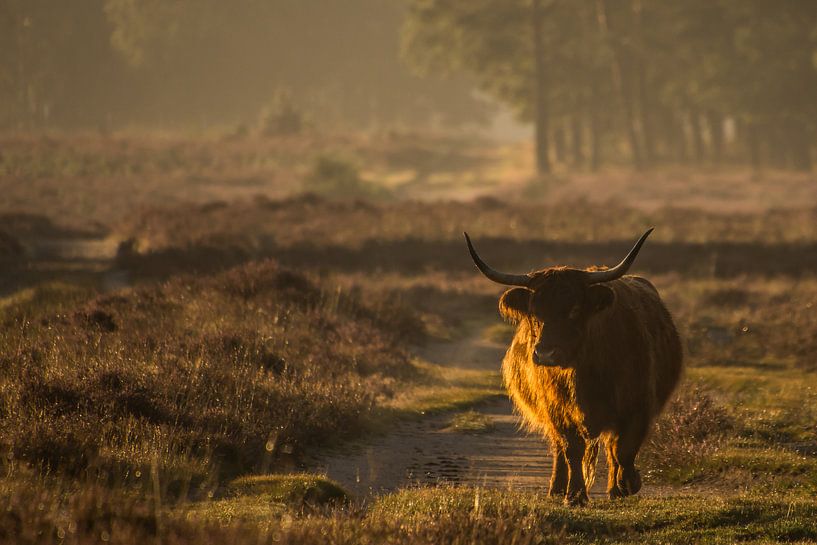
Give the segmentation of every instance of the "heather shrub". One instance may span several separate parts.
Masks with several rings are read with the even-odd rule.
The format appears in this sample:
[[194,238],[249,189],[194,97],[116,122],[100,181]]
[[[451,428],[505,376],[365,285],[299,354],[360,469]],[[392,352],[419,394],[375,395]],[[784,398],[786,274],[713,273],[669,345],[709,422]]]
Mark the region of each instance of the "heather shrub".
[[398,336],[370,305],[349,292],[339,299],[334,288],[317,284],[303,275],[268,261],[246,265],[214,276],[175,278],[161,285],[136,288],[76,301],[77,293],[67,292],[63,302],[40,306],[38,295],[4,309],[0,359],[0,448],[13,459],[66,475],[101,474],[131,475],[155,464],[170,488],[194,485],[207,486],[210,473],[228,475],[290,463],[311,446],[361,431],[377,398],[391,395],[396,381],[417,375]]
[[679,469],[699,465],[714,454],[721,446],[725,438],[734,425],[732,418],[724,408],[718,404],[713,395],[699,386],[685,386],[678,392],[654,425],[653,429],[639,455],[642,464],[649,475],[660,479]]

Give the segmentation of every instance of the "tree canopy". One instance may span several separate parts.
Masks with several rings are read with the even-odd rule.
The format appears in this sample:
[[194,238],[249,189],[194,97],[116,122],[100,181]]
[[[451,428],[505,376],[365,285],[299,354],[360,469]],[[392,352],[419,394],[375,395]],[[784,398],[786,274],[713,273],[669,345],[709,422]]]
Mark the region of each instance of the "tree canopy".
[[[604,154],[612,159],[621,157],[620,143],[627,143],[627,155],[638,167],[664,160],[720,161],[726,159],[759,161],[761,156],[776,165],[810,169],[810,156],[817,131],[817,3],[807,0],[768,1],[764,0],[527,0],[412,0],[403,33],[403,54],[420,74],[469,72],[482,90],[512,107],[523,120],[534,121],[539,110],[547,111],[547,132],[553,141],[551,155],[578,163],[586,160],[585,148],[590,148],[590,159],[596,167]],[[546,68],[538,78],[547,90],[537,98],[537,61]],[[536,39],[541,42],[537,59]]]

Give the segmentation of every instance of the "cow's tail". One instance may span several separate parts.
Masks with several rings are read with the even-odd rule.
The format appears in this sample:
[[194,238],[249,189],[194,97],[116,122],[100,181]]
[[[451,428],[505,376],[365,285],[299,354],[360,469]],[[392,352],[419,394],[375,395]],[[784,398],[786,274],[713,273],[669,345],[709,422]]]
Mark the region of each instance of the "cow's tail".
[[590,441],[588,441],[583,459],[583,472],[586,488],[589,492],[594,483],[596,475],[596,468],[600,445],[600,439],[597,438]]

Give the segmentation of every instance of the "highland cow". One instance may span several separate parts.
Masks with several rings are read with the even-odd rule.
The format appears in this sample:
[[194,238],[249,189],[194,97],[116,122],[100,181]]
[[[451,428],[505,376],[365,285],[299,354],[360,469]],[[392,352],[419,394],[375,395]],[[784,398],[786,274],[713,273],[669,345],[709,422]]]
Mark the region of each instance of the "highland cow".
[[604,445],[609,468],[607,492],[611,499],[637,493],[641,487],[640,473],[635,467],[636,456],[654,420],[663,408],[679,380],[682,369],[682,348],[677,330],[655,287],[643,277],[625,276],[652,228],[638,240],[623,261],[613,268],[592,268],[585,270],[563,267],[554,267],[522,275],[502,273],[491,268],[478,256],[466,232],[465,237],[472,258],[481,272],[492,281],[512,287],[501,296],[499,309],[502,316],[516,325],[516,333],[502,363],[502,374],[511,399],[529,430],[545,434],[551,445],[554,463],[549,489],[550,497],[563,497],[568,504],[579,505],[587,503],[587,490],[592,486],[599,446]]

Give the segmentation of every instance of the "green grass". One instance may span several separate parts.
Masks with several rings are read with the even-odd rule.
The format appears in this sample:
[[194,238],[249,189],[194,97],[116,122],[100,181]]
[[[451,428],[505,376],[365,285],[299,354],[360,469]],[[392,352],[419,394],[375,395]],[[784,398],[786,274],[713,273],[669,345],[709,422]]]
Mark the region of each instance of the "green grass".
[[441,412],[464,408],[491,398],[504,395],[501,379],[498,371],[484,371],[436,364],[415,360],[415,365],[422,373],[422,378],[418,379],[411,387],[395,395],[393,399],[384,404],[384,410],[399,415],[423,414]]
[[501,322],[496,323],[485,328],[483,332],[483,336],[486,340],[507,345],[511,342],[515,333],[515,326],[512,324]]
[[574,543],[602,542],[617,543],[643,542],[658,543],[730,543],[736,541],[797,541],[817,538],[817,500],[805,497],[793,501],[767,495],[735,495],[702,501],[699,497],[682,495],[672,498],[632,498],[622,501],[603,500],[594,502],[588,508],[572,509],[538,495],[465,488],[455,489],[406,491],[382,498],[370,511],[371,520],[400,519],[405,527],[417,529],[429,526],[443,527],[454,523],[464,529],[472,526],[481,527],[485,532],[502,531],[506,540],[517,534],[521,540]]
[[[285,517],[322,510],[329,507],[347,505],[350,499],[349,495],[341,486],[321,475],[303,474],[280,474],[276,475],[255,475],[238,478],[227,484],[220,498],[188,504],[181,508],[186,519],[194,519],[204,522],[217,522],[223,525],[239,523],[251,523],[260,524]],[[177,516],[176,512],[171,509],[170,516]]]
[[458,413],[453,416],[449,425],[449,429],[453,431],[465,433],[485,433],[490,432],[493,428],[493,423],[487,416],[474,410],[469,410],[464,412]]
[[339,485],[323,476],[307,474],[282,474],[278,475],[256,475],[241,477],[232,481],[226,486],[227,494],[233,496],[255,496],[263,499],[288,505],[302,506],[309,503],[316,506],[334,503],[341,503],[348,500],[348,493]]
[[236,529],[242,523],[252,523],[251,528],[263,528],[264,535],[278,536],[281,541],[307,544],[331,542],[340,544],[365,543],[422,544],[441,543],[481,543],[491,544],[514,543],[611,543],[749,543],[810,542],[817,538],[817,501],[812,497],[790,499],[776,495],[740,493],[710,498],[706,501],[695,495],[680,495],[670,498],[638,497],[613,501],[606,500],[596,501],[584,508],[569,508],[538,494],[470,488],[435,487],[403,491],[381,497],[366,509],[332,510],[306,517],[300,517],[266,507],[265,501],[234,503],[228,508],[216,501],[206,509],[222,514]]

